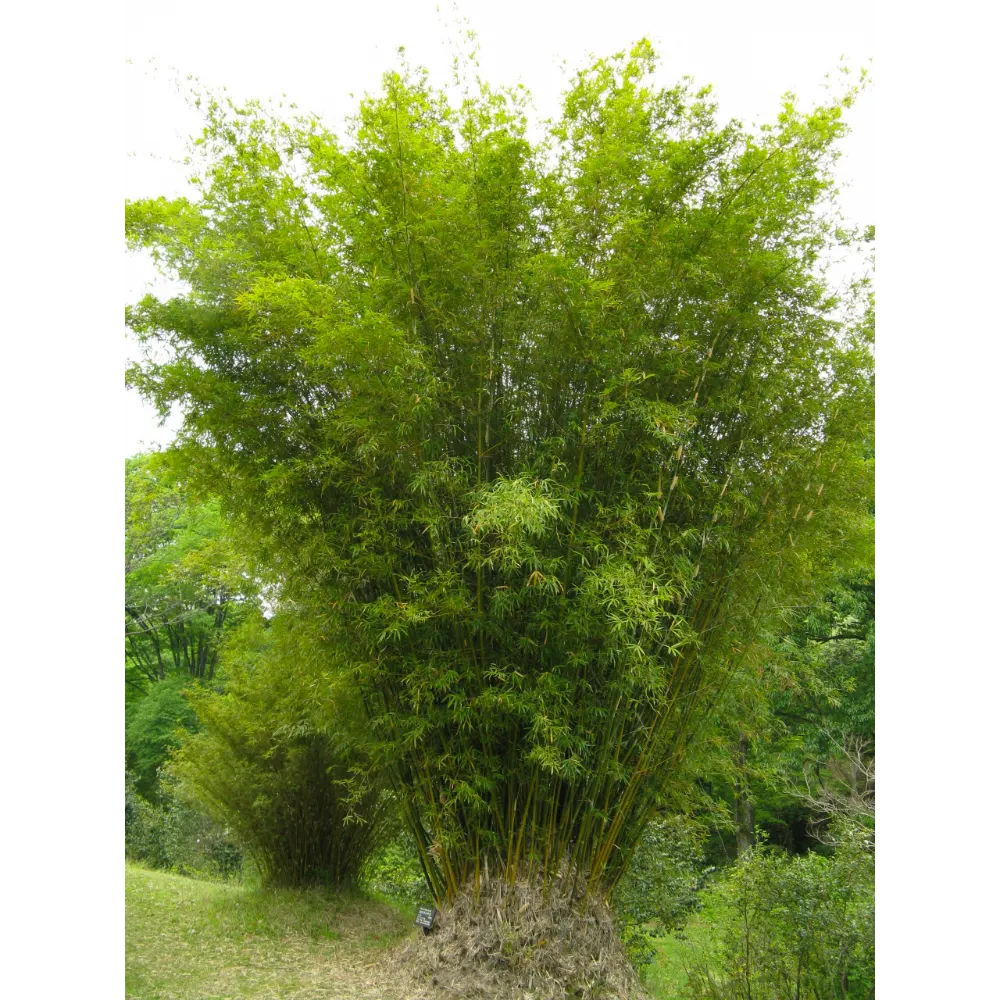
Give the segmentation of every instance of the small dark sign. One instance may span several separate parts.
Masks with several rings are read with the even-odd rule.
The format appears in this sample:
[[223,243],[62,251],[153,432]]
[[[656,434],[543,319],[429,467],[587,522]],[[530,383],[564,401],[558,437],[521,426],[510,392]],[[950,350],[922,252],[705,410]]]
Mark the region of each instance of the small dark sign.
[[429,934],[434,925],[437,914],[437,910],[433,907],[420,907],[416,917],[415,924],[423,929],[424,934]]

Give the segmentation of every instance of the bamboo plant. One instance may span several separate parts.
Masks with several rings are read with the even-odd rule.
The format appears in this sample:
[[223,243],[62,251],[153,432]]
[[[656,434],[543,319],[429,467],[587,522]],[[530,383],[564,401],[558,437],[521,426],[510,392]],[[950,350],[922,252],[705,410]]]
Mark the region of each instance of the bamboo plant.
[[148,296],[127,310],[128,325],[151,352],[130,370],[130,382],[165,413],[177,406],[184,422],[170,453],[180,474],[219,494],[245,542],[353,675],[436,897],[444,902],[485,874],[575,879],[582,892],[610,892],[730,678],[754,669],[755,637],[772,616],[867,551],[873,391],[870,300],[835,293],[825,270],[830,248],[857,239],[837,225],[832,167],[854,92],[808,112],[786,98],[774,123],[755,130],[719,119],[709,91],[654,83],[655,53],[644,41],[573,78],[557,121],[534,123],[525,91],[477,83],[455,96],[405,66],[384,76],[381,93],[364,99],[343,140],[312,117],[280,118],[265,107],[201,97],[206,127],[192,147],[195,193],[189,200],[146,199],[126,205],[126,237],[187,285],[168,301]]

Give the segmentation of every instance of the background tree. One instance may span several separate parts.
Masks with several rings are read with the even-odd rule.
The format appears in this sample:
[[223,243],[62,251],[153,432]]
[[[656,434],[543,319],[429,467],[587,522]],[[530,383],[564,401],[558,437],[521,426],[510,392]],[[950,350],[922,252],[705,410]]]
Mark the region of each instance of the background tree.
[[181,743],[180,733],[185,730],[192,731],[198,727],[194,710],[184,694],[190,683],[182,676],[175,674],[154,685],[144,697],[131,703],[126,714],[125,737],[126,768],[131,771],[136,789],[146,800],[157,801],[159,793],[159,772],[173,750]]
[[346,145],[312,119],[279,122],[259,108],[207,101],[197,198],[128,204],[128,244],[149,249],[191,292],[166,302],[147,297],[126,313],[139,341],[168,347],[171,358],[134,365],[130,382],[164,412],[179,404],[185,423],[171,452],[177,471],[220,497],[241,535],[354,673],[436,896],[448,900],[489,868],[512,880],[522,871],[547,883],[568,866],[579,889],[612,890],[707,718],[732,681],[760,660],[760,638],[784,608],[822,590],[869,546],[870,463],[863,446],[872,416],[871,328],[845,311],[822,274],[824,254],[834,238],[832,165],[850,96],[807,113],[786,101],[775,123],[754,133],[734,122],[719,124],[707,91],[652,86],[654,55],[645,42],[576,76],[543,144],[529,143],[524,94],[482,85],[455,107],[418,72],[388,73],[380,95],[363,100]]
[[126,461],[125,633],[126,682],[141,691],[173,672],[192,678],[207,679],[214,677],[220,641],[226,629],[237,624],[256,595],[256,585],[236,564],[224,536],[224,523],[217,499],[192,501],[178,484],[166,477],[156,455],[142,455]]
[[863,567],[839,580],[817,604],[788,608],[781,632],[773,637],[761,675],[738,693],[739,705],[731,705],[718,716],[720,751],[731,763],[713,768],[715,789],[731,803],[737,853],[752,845],[757,825],[768,833],[772,842],[801,853],[816,842],[832,814],[851,810],[873,792],[875,717],[874,688],[874,577]]
[[248,608],[257,603],[257,585],[238,565],[225,535],[219,501],[211,499],[196,500],[166,474],[156,455],[140,455],[126,461],[125,613],[126,763],[132,770],[137,791],[154,802],[158,797],[158,772],[172,749],[179,745],[179,730],[196,728],[195,715],[183,692],[194,682],[214,679],[222,637],[245,617]]
[[836,821],[845,819],[873,834],[875,777],[875,586],[873,573],[863,570],[844,579],[819,607],[800,617],[798,629],[788,638],[788,650],[802,682],[797,688],[787,687],[775,700],[775,715],[790,737],[783,742],[781,767],[786,771],[783,794],[808,811],[809,833],[826,844],[837,843]]

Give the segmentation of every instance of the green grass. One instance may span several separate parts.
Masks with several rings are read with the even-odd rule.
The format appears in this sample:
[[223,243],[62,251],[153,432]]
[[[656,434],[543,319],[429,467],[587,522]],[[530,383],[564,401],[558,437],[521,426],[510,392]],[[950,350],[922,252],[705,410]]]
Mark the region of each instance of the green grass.
[[[381,1000],[399,1000],[398,994],[383,985],[384,951],[413,931],[413,911],[355,895],[319,890],[261,890],[239,885],[209,882],[126,864],[126,997],[130,1000]],[[707,932],[710,915],[702,911],[686,928],[687,941],[673,936],[652,939],[657,955],[645,972],[644,984],[653,1000],[680,1000],[692,949]]]
[[644,973],[643,982],[653,1000],[682,1000],[682,990],[688,979],[686,969],[694,959],[698,948],[706,943],[711,929],[712,914],[704,909],[689,920],[684,929],[683,939],[673,935],[650,939],[657,954]]
[[412,913],[355,895],[313,890],[260,891],[237,885],[201,881],[126,864],[126,997],[132,1000],[232,1000],[250,998],[293,1000],[384,1000],[379,984],[379,961],[384,950],[412,931]]
[[651,943],[656,950],[656,956],[644,972],[643,983],[654,1000],[678,1000],[682,995],[680,991],[686,982],[685,962],[689,944],[671,935],[666,937],[652,939]]

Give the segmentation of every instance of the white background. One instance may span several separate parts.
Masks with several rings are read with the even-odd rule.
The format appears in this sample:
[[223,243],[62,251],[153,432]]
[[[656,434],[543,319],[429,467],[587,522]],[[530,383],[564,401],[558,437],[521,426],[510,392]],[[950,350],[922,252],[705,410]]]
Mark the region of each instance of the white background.
[[[123,411],[123,303],[149,279],[136,264],[122,269],[122,163],[126,196],[178,193],[175,157],[188,125],[163,86],[144,78],[152,54],[164,80],[170,65],[243,96],[288,96],[334,120],[354,105],[346,94],[374,88],[399,43],[437,75],[448,66],[434,10],[428,3],[98,3],[34,3],[5,10],[0,52],[3,93],[3,237],[0,241],[0,418],[4,636],[0,696],[4,948],[0,996],[89,998],[121,995],[124,920],[121,855],[121,458],[158,431],[133,403]],[[576,69],[589,51],[606,55],[644,34],[660,43],[666,80],[685,73],[715,85],[724,113],[766,117],[787,88],[807,100],[843,52],[855,63],[874,55],[876,85],[854,112],[845,206],[863,222],[879,222],[879,731],[880,737],[879,996],[885,998],[985,997],[995,993],[996,876],[997,644],[997,302],[996,14],[983,3],[664,3],[499,2],[462,5],[480,36],[483,73],[498,81],[522,78],[547,114],[561,86],[560,60]]]

